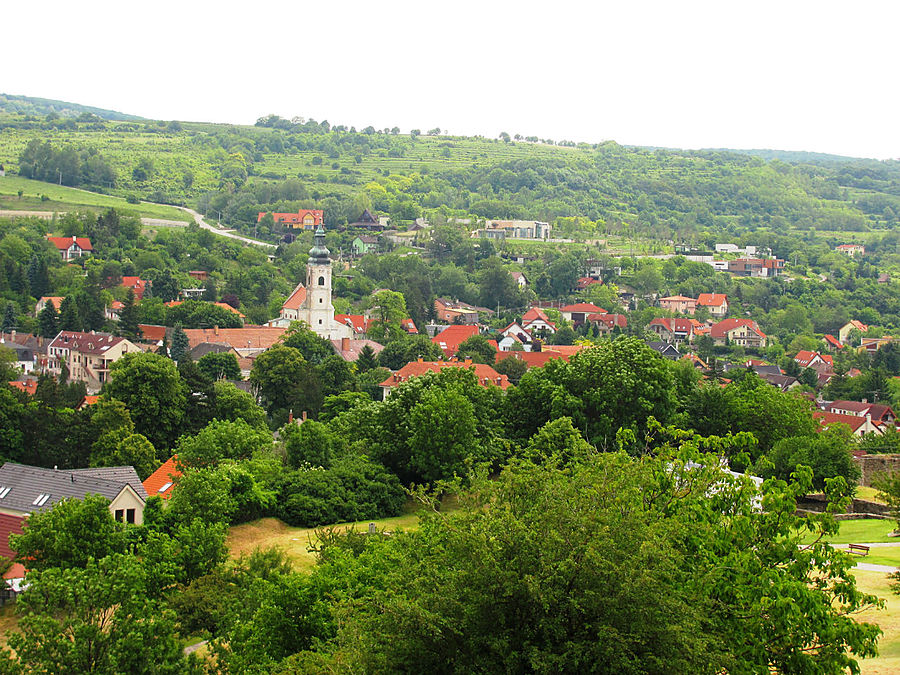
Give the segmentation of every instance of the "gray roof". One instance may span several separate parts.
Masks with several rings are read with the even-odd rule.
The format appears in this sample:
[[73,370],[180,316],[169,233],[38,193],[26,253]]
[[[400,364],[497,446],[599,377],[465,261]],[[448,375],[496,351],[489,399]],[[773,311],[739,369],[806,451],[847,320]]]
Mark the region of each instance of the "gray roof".
[[[112,502],[128,484],[146,501],[147,495],[133,467],[119,467],[73,470],[56,470],[5,462],[0,469],[0,507],[27,513],[46,511],[63,499],[69,498],[82,499],[89,494],[99,494]],[[50,495],[47,499],[38,504],[41,495]]]

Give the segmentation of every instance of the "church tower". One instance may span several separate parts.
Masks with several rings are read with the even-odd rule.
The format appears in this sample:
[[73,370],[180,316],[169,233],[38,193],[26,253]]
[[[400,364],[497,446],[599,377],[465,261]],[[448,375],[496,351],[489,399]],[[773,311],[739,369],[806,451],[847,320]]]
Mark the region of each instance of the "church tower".
[[350,330],[345,326],[337,325],[334,318],[335,313],[332,301],[332,269],[329,250],[325,246],[325,233],[321,223],[315,232],[314,247],[310,250],[307,264],[306,297],[300,312],[300,318],[308,324],[311,330],[326,339],[338,339],[342,337],[350,337]]

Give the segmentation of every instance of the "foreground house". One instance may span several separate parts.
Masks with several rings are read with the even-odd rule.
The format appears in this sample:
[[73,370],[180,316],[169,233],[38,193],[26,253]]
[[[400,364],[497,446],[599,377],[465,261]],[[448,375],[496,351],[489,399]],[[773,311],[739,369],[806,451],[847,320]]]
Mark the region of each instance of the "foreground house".
[[177,455],[174,455],[143,481],[142,485],[148,496],[158,495],[162,500],[167,500],[171,497],[173,490],[175,484],[182,474],[177,465]]
[[896,415],[889,405],[870,403],[866,401],[857,401],[837,400],[827,404],[825,408],[827,412],[858,417],[867,417],[876,422],[886,424],[894,424],[896,420]]
[[132,466],[66,470],[48,469],[7,462],[0,466],[0,555],[11,559],[15,555],[9,546],[9,534],[22,534],[25,520],[30,514],[49,510],[63,499],[81,499],[90,494],[98,494],[110,500],[109,510],[117,521],[138,524],[143,524],[143,514],[147,493],[136,472]]
[[724,345],[731,344],[746,347],[757,348],[764,348],[767,343],[767,336],[760,329],[755,320],[731,318],[719,322],[711,327],[710,334],[716,345]]
[[66,331],[61,331],[48,346],[47,353],[48,364],[47,368],[50,373],[59,377],[64,365],[67,369],[71,380],[84,382],[89,391],[98,391],[109,378],[110,366],[126,354],[143,351],[138,346],[124,338],[105,333]]
[[385,399],[389,396],[392,389],[413,377],[421,376],[429,372],[439,372],[444,369],[451,368],[460,368],[473,369],[480,385],[484,387],[497,386],[504,390],[509,387],[510,383],[506,375],[501,375],[489,365],[474,363],[470,360],[460,361],[433,361],[427,362],[420,359],[404,366],[393,374],[380,384]]
[[838,423],[843,424],[849,427],[853,436],[860,437],[873,433],[879,435],[883,435],[885,427],[881,424],[872,420],[871,416],[860,417],[855,415],[849,415],[825,411],[815,411],[813,415],[823,428],[830,425]]
[[597,314],[601,314],[606,313],[604,309],[591,303],[576,303],[562,307],[559,311],[564,319],[571,322],[574,326],[578,326],[587,322],[590,315]]

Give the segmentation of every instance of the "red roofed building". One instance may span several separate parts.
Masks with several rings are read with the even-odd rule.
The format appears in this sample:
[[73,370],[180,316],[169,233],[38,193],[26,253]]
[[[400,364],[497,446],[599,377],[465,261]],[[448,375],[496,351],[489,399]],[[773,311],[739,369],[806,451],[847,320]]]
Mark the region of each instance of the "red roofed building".
[[[315,230],[318,226],[323,224],[324,218],[324,212],[321,210],[301,209],[296,213],[272,213],[273,218],[275,223],[293,229]],[[258,223],[262,220],[268,212],[259,212],[258,217]]]
[[181,477],[182,473],[177,466],[177,454],[168,460],[142,482],[148,496],[158,495],[164,500],[168,500],[171,496],[174,485],[177,479]]
[[855,319],[850,321],[839,329],[838,337],[840,342],[845,345],[848,343],[851,332],[856,331],[863,333],[868,332],[869,326]]
[[479,330],[477,326],[467,325],[450,325],[432,339],[433,343],[438,345],[444,352],[445,356],[450,357],[454,355],[462,342],[471,337],[479,334]]
[[45,308],[47,304],[53,304],[53,305],[58,313],[64,297],[60,296],[42,296],[35,306],[35,315],[37,315]]
[[576,285],[577,290],[583,290],[594,284],[602,284],[602,281],[595,279],[591,277],[582,277],[577,280]]
[[536,331],[539,332],[546,332],[551,334],[556,332],[556,328],[555,323],[551,322],[547,316],[540,308],[532,307],[523,315],[520,325],[526,330],[530,332]]
[[839,350],[844,348],[844,345],[836,338],[830,334],[826,334],[824,337],[825,344],[830,348]]
[[117,337],[106,333],[66,331],[61,331],[48,346],[48,371],[59,378],[63,364],[68,367],[70,380],[85,382],[89,392],[98,391],[107,380],[110,367],[126,353],[140,352],[141,348],[122,337]]
[[660,298],[658,303],[662,309],[683,314],[695,315],[696,310],[697,300],[690,297],[679,295]]
[[559,310],[562,315],[567,321],[571,321],[574,325],[578,325],[586,323],[589,315],[606,313],[604,309],[590,303],[577,303],[564,306]]
[[711,316],[717,318],[723,318],[727,315],[728,309],[727,294],[707,293],[700,293],[697,302],[697,307],[703,307],[707,308]]
[[148,280],[144,280],[136,276],[123,276],[122,278],[121,287],[130,288],[133,290],[135,302],[143,299],[145,292],[149,286],[152,286],[152,282]]
[[405,365],[380,384],[383,390],[385,399],[389,396],[391,389],[413,377],[421,376],[428,372],[437,372],[449,368],[460,368],[473,369],[480,385],[485,387],[497,386],[504,390],[509,387],[510,383],[506,375],[500,375],[491,366],[483,364],[475,364],[471,360],[461,361],[433,361],[427,362],[420,359]]
[[140,324],[138,326],[140,330],[140,340],[144,342],[150,342],[154,344],[161,345],[167,334],[167,326]]
[[825,366],[829,370],[833,370],[833,357],[830,355],[824,355],[818,352],[814,352],[806,350],[800,350],[793,359],[802,368],[821,366]]
[[32,396],[36,395],[37,385],[37,380],[19,380],[7,382],[9,385]]
[[845,415],[850,415],[860,417],[869,417],[874,421],[886,424],[893,424],[897,418],[890,406],[882,404],[855,401],[839,400],[830,403],[827,407],[827,412]]
[[652,320],[648,326],[648,330],[655,333],[663,341],[673,344],[680,344],[684,342],[693,342],[694,336],[694,324],[692,320],[681,318],[657,318]]
[[883,434],[884,432],[883,425],[875,422],[869,417],[862,417],[823,411],[815,411],[813,415],[823,428],[830,425],[838,423],[844,424],[851,428],[852,435],[860,437],[868,433]]
[[498,353],[497,362],[507,358],[515,358],[524,362],[529,369],[533,367],[543,367],[548,362],[553,359],[561,359],[564,361],[568,361],[577,353],[590,347],[585,345],[573,345],[569,346],[557,345],[544,345],[540,351],[514,351]]
[[587,320],[598,328],[602,334],[608,333],[617,327],[623,329],[627,327],[627,318],[621,314],[604,313],[589,314]]
[[89,238],[83,237],[55,237],[48,235],[46,239],[58,249],[64,261],[73,260],[90,254],[94,251]]
[[755,320],[747,319],[729,318],[714,324],[710,329],[710,334],[716,345],[734,344],[735,345],[756,348],[764,348],[767,343],[767,336],[761,330]]

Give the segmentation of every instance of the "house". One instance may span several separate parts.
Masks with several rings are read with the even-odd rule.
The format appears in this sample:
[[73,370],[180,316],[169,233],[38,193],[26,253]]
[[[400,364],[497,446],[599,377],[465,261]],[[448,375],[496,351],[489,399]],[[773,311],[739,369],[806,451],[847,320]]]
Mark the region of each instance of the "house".
[[116,321],[120,321],[120,312],[126,306],[122,302],[115,300],[104,309],[104,315],[107,320]]
[[863,245],[855,244],[843,244],[835,247],[834,251],[853,257],[860,256],[865,254],[865,248]]
[[548,223],[539,221],[507,220],[503,221],[499,220],[487,220],[484,228],[476,231],[475,236],[483,238],[503,240],[507,238],[534,239],[548,239],[552,228]]
[[127,353],[133,353],[142,351],[138,346],[124,338],[111,335],[107,333],[67,331],[62,331],[48,344],[47,355],[48,372],[59,377],[65,364],[71,380],[84,382],[89,392],[98,391],[109,378],[109,372],[111,365]]
[[439,321],[443,321],[449,323],[461,323],[469,325],[477,324],[479,315],[478,308],[463,302],[455,301],[445,298],[436,298],[434,302],[435,315]]
[[884,424],[894,424],[896,419],[896,415],[890,406],[882,404],[870,403],[864,400],[860,402],[855,401],[838,400],[826,405],[824,409],[828,412],[845,415],[851,415],[859,417],[870,417],[873,421]]
[[352,241],[351,246],[352,251],[355,256],[362,256],[366,254],[375,252],[377,250],[379,241],[378,237],[369,235],[359,235]]
[[138,302],[142,300],[146,292],[152,284],[152,281],[148,280],[144,280],[136,276],[123,276],[120,286],[126,288],[130,288],[133,290],[135,302]]
[[732,344],[740,346],[755,348],[764,348],[767,343],[767,336],[761,330],[755,320],[747,319],[730,318],[721,321],[713,325],[710,329],[710,334],[716,345],[723,345]]
[[527,280],[525,276],[522,272],[514,271],[509,273],[510,274],[519,287],[523,289],[527,287]]
[[684,342],[692,343],[694,339],[694,325],[691,320],[680,318],[657,318],[652,320],[648,326],[648,330],[654,333],[664,342],[679,345]]
[[590,314],[601,314],[606,313],[604,309],[590,303],[577,303],[564,306],[559,310],[564,319],[571,322],[576,326],[586,323]]
[[63,499],[82,499],[90,494],[99,494],[110,501],[109,508],[116,520],[139,525],[143,523],[143,513],[147,494],[133,467],[127,466],[87,469],[65,470],[50,469],[7,462],[0,466],[0,555],[9,558],[15,557],[15,552],[9,547],[9,534],[22,534],[26,518],[33,513],[48,511]]
[[68,261],[80,258],[89,255],[94,251],[90,241],[88,237],[56,237],[47,235],[47,240],[56,247],[64,261]]
[[504,359],[509,358],[514,358],[524,362],[528,369],[535,367],[542,367],[551,360],[558,359],[568,362],[575,353],[587,348],[588,347],[580,345],[570,346],[544,345],[540,351],[513,351],[498,353],[497,358],[498,363]]
[[850,321],[839,329],[838,336],[839,341],[844,345],[848,345],[851,332],[856,331],[860,333],[867,333],[870,327],[855,319]]
[[477,326],[471,325],[450,325],[432,338],[432,342],[440,346],[444,353],[448,358],[454,355],[462,342],[469,338],[479,334],[479,330]]
[[41,311],[45,308],[47,304],[53,304],[53,305],[58,313],[64,297],[60,296],[42,296],[35,306],[35,316],[39,315]]
[[659,299],[659,306],[663,309],[674,312],[684,314],[694,315],[696,311],[697,300],[686,296],[677,295],[675,296],[664,297]]
[[728,261],[727,266],[727,271],[736,276],[754,277],[765,278],[777,276],[784,268],[784,260],[773,258],[740,258],[736,260]]
[[588,276],[580,277],[576,282],[575,286],[577,290],[585,290],[590,286],[594,284],[602,284],[602,281]]
[[728,310],[727,294],[709,293],[702,293],[698,295],[697,303],[697,307],[705,307],[709,312],[710,316],[720,319],[726,317]]
[[507,376],[498,374],[491,366],[483,364],[473,364],[472,360],[458,361],[435,361],[427,362],[421,359],[407,364],[393,374],[380,384],[385,399],[389,396],[392,389],[411,378],[423,375],[428,372],[437,372],[449,368],[462,368],[473,369],[480,385],[484,387],[497,386],[504,390],[509,387],[510,383]]
[[365,209],[359,219],[355,222],[348,225],[348,229],[364,229],[372,231],[375,231],[384,229],[385,225],[381,220],[372,214],[369,209]]
[[[358,339],[365,338],[371,326],[379,320],[374,318],[361,315],[335,314],[334,318],[335,322],[347,327],[352,337]],[[405,318],[400,321],[400,326],[406,333],[411,335],[418,334],[418,330],[411,318]]]
[[776,387],[783,392],[789,391],[800,386],[799,382],[796,378],[782,374],[764,373],[757,373],[759,377],[771,385]]
[[36,394],[38,381],[35,379],[27,379],[23,380],[8,381],[9,386],[25,393],[30,396],[34,396]]
[[[297,213],[272,213],[275,224],[287,228],[293,229],[314,230],[324,224],[324,211],[311,209],[299,209]],[[266,212],[258,212],[258,223],[262,221],[267,214]]]
[[627,319],[625,315],[617,314],[603,313],[588,314],[587,321],[599,329],[600,334],[607,334],[617,328],[624,330],[627,326]]
[[21,334],[14,330],[8,333],[0,332],[0,346],[10,349],[16,354],[16,365],[25,374],[32,372],[35,368],[41,365],[46,352],[44,339],[30,334]]
[[367,346],[371,348],[375,355],[381,352],[385,348],[381,344],[372,340],[364,339],[353,339],[346,337],[338,339],[330,340],[331,344],[337,354],[344,360],[348,362],[356,362],[359,357],[361,351]]
[[879,338],[861,338],[859,350],[861,352],[865,352],[870,354],[874,353],[883,347],[894,342],[895,338],[892,336],[884,336]]
[[517,322],[513,322],[500,332],[501,339],[498,342],[498,347],[500,351],[510,351],[515,343],[522,345],[524,351],[531,351],[532,343],[533,339],[530,333]]
[[[218,302],[209,302],[204,304],[210,304],[235,314],[243,320],[247,318],[242,312],[227,303],[216,301]],[[166,307],[177,307],[185,302],[181,300],[165,302]]]
[[157,346],[161,346],[167,335],[167,327],[165,326],[146,324],[137,324],[140,331],[139,341],[149,343]]
[[814,368],[817,366],[829,371],[833,370],[833,358],[831,355],[823,354],[806,350],[801,350],[795,356],[793,360],[802,368]]
[[826,343],[826,348],[838,350],[843,349],[844,345],[836,338],[830,334],[825,334],[824,339],[825,345]]
[[678,360],[682,358],[682,355],[675,346],[666,342],[650,341],[652,342],[647,342],[647,346],[654,350],[664,358],[671,360]]
[[545,313],[539,307],[532,307],[523,314],[521,324],[522,328],[533,334],[540,333],[552,334],[556,332],[556,327],[555,323],[551,322]]
[[186,272],[188,275],[198,281],[204,281],[208,280],[209,276],[209,272],[202,270],[194,270]]
[[98,403],[100,399],[100,395],[85,395],[85,396],[75,409],[81,411],[82,410]]
[[143,486],[148,496],[158,495],[162,500],[167,500],[171,497],[175,484],[182,474],[177,465],[177,455],[174,455],[143,481]]
[[822,428],[838,423],[847,425],[854,436],[861,437],[867,434],[872,433],[882,435],[884,432],[883,426],[875,422],[869,416],[863,417],[823,411],[814,411],[813,416],[820,424]]

